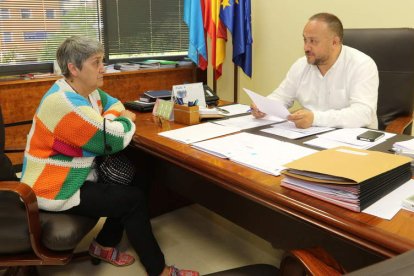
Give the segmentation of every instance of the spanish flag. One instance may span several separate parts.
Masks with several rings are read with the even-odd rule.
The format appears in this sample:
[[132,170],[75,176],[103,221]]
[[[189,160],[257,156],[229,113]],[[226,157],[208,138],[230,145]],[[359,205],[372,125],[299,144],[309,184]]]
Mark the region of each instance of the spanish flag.
[[220,15],[220,8],[221,0],[201,0],[204,12],[203,16],[204,26],[205,31],[206,31],[211,39],[212,49],[212,58],[211,62],[213,67],[215,71],[215,76],[217,80],[222,74],[222,65],[224,61],[225,57],[225,49],[227,38],[227,31],[224,25],[220,20],[219,13]]

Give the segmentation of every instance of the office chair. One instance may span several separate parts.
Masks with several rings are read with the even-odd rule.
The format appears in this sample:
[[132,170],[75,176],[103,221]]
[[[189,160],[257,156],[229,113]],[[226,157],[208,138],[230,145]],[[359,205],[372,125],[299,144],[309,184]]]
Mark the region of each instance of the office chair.
[[322,248],[316,247],[318,248],[312,248],[292,250],[285,253],[280,264],[280,269],[268,264],[254,264],[232,269],[221,271],[206,275],[204,276],[258,276],[256,275],[265,276],[283,276],[326,275],[333,276],[342,275],[346,272],[340,264],[327,252]]
[[407,134],[411,135],[413,118],[414,86],[414,29],[406,28],[373,28],[371,29],[345,29],[343,44],[357,49],[369,55],[376,63],[379,73],[379,85],[377,111],[378,123],[378,129],[400,134]]
[[[12,164],[5,154],[5,127],[2,112],[0,107],[0,207],[0,269],[7,269],[4,275],[16,275],[19,273],[30,275],[37,275],[36,265],[62,265],[68,263],[74,255],[73,250],[86,234],[94,227],[99,218],[92,218],[41,211],[38,209],[36,196],[31,188],[27,185],[19,182],[14,172]],[[75,256],[84,258],[88,256],[87,252],[83,252]]]

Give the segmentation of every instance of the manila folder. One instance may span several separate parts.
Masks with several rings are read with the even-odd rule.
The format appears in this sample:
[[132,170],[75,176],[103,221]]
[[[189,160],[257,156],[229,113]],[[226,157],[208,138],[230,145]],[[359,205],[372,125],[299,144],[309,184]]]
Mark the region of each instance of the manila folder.
[[[308,172],[332,176],[348,179],[350,181],[336,182],[338,184],[358,184],[364,181],[397,168],[411,162],[411,158],[404,156],[396,155],[382,152],[351,148],[352,147],[339,147],[325,150],[311,154],[284,165],[288,169],[286,174],[290,175],[289,170],[291,169],[299,171]],[[316,178],[302,177],[295,174],[295,177],[297,177],[316,182],[324,183],[329,181]]]

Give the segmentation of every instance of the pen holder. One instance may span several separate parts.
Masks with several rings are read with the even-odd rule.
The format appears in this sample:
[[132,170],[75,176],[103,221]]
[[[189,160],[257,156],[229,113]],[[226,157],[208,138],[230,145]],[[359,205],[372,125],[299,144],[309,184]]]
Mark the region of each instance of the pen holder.
[[189,125],[198,124],[200,120],[199,110],[199,106],[193,106],[189,107],[189,106],[175,104],[174,107],[174,120],[175,122],[184,124]]

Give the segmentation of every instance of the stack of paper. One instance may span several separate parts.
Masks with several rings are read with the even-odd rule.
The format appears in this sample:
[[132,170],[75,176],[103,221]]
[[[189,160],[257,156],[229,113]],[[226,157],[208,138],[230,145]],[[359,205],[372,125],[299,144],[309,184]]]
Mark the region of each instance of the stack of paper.
[[393,149],[397,151],[398,150],[402,152],[406,152],[409,153],[414,154],[414,139],[409,139],[411,140],[397,142],[393,144]]
[[293,122],[289,121],[285,122],[273,125],[271,128],[267,128],[260,131],[284,137],[290,139],[296,139],[328,131],[332,130],[335,128],[325,127],[316,127],[318,126],[310,127],[305,129],[299,128],[297,128]]
[[247,133],[239,133],[219,138],[214,139],[192,144],[192,146],[195,148],[217,156],[221,158],[227,158],[237,163],[274,175],[279,175],[281,170],[286,168],[282,165],[307,155],[315,152],[315,150],[308,148],[266,137]]
[[264,119],[257,119],[251,115],[247,115],[243,116],[235,117],[223,120],[214,121],[214,123],[219,124],[225,126],[236,127],[240,129],[246,129],[253,128],[266,125],[277,123],[279,121]]
[[332,203],[354,211],[361,211],[411,178],[410,158],[381,152],[356,149],[348,147],[341,147],[333,149],[325,150],[309,155],[285,165],[288,169],[282,173],[286,176],[282,181],[282,186],[295,190]]
[[189,144],[209,139],[236,132],[240,131],[240,129],[232,127],[224,126],[207,122],[209,123],[204,123],[172,130],[159,133],[159,135],[187,144]]
[[342,146],[347,146],[355,148],[363,149],[367,149],[379,144],[392,137],[396,135],[392,133],[387,133],[381,138],[374,142],[364,141],[356,139],[358,135],[368,130],[364,128],[344,128],[318,135],[317,138],[304,142],[305,144],[313,146],[320,148],[327,149]]

